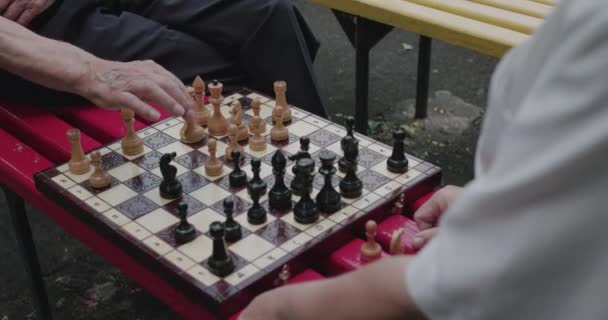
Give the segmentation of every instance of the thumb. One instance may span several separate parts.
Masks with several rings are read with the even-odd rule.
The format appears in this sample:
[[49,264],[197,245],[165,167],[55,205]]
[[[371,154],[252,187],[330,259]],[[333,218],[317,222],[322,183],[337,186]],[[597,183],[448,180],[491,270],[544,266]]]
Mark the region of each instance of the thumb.
[[432,228],[424,230],[420,232],[416,235],[412,241],[412,245],[414,249],[418,250],[422,248],[436,235],[438,231],[437,227],[433,228]]

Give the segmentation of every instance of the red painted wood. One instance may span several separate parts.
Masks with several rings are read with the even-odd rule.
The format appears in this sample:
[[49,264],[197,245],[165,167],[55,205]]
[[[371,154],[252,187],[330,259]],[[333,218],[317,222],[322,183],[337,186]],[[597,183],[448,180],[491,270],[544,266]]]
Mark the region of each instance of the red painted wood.
[[433,196],[436,191],[432,191],[419,198],[414,202],[412,204],[410,208],[409,207],[410,213],[410,215],[412,215],[427,201]]
[[[42,154],[48,159],[55,163],[65,162],[69,160],[70,156],[70,147],[66,135],[67,130],[73,128],[71,126],[46,110],[28,105],[3,102],[0,105],[0,121],[4,130],[28,145],[33,146],[35,150]],[[87,151],[101,146],[99,143],[85,134],[81,134],[81,142],[84,150]]]
[[[368,263],[360,258],[360,250],[361,246],[365,241],[357,238],[339,249],[333,252],[321,267],[324,274],[328,276],[335,276],[343,273],[352,271],[368,264]],[[387,253],[383,251],[382,253],[382,257],[388,257]]]
[[390,244],[393,233],[398,229],[403,228],[404,232],[401,239],[401,244],[404,249],[403,253],[408,254],[413,254],[417,252],[412,246],[412,240],[419,231],[415,222],[407,217],[400,215],[396,215],[388,218],[378,225],[378,229],[376,238],[385,251],[389,252]]

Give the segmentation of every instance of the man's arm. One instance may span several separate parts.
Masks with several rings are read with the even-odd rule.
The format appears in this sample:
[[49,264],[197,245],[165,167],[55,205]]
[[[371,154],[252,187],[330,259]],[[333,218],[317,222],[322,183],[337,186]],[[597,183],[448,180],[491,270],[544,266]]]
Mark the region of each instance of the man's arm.
[[142,61],[126,63],[103,60],[69,44],[42,37],[15,23],[0,16],[0,68],[20,76],[35,83],[57,90],[73,93],[85,97],[101,107],[108,108],[124,107],[132,109],[137,113],[150,120],[158,119],[158,112],[145,103],[145,101],[157,104],[177,116],[184,114],[184,109],[190,108],[193,103],[185,87],[177,78],[161,67],[150,61]]
[[415,320],[424,318],[413,301],[404,285],[405,271],[409,262],[410,257],[389,257],[371,264],[364,268],[331,279],[283,287],[269,292],[255,299],[239,318],[243,320],[314,319],[402,319]]

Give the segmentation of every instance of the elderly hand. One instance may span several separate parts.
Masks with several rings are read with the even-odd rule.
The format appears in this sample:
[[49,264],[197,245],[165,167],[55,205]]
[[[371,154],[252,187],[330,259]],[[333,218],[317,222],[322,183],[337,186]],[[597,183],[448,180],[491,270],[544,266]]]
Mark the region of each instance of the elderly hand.
[[458,199],[463,189],[460,187],[450,185],[439,190],[414,213],[414,219],[421,231],[414,237],[412,244],[415,249],[421,249],[430,239],[434,237],[438,230],[437,225],[441,216],[450,206],[454,202]]
[[53,0],[0,0],[0,14],[6,18],[27,27],[32,20],[48,8],[53,2]]

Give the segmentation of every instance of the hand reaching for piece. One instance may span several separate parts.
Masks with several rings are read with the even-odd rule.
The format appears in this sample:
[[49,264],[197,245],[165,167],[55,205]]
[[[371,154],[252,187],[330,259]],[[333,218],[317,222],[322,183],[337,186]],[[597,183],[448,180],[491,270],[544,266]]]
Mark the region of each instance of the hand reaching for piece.
[[441,216],[460,195],[463,189],[460,187],[450,185],[439,190],[414,213],[414,219],[416,222],[420,231],[413,240],[412,246],[416,249],[421,249],[430,239],[434,237],[438,230],[437,225]]
[[53,2],[53,0],[0,0],[0,14],[6,18],[27,27],[34,18],[46,10]]

